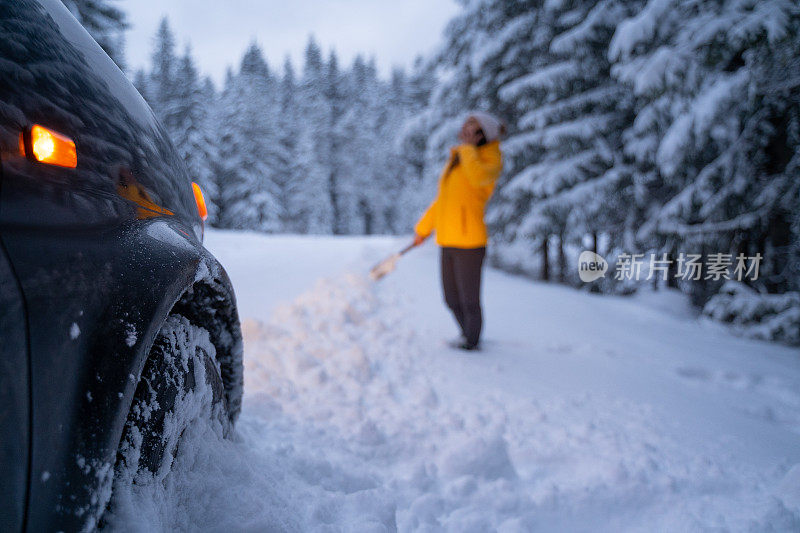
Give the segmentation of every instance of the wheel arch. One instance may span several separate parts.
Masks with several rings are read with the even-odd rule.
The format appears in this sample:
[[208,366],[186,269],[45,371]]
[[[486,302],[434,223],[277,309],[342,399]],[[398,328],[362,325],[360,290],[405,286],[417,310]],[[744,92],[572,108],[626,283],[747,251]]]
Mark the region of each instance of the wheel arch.
[[[111,494],[111,482],[118,446],[140,376],[162,324],[171,313],[181,312],[189,320],[207,329],[219,357],[232,422],[241,408],[242,380],[242,340],[232,283],[220,263],[177,221],[157,219],[141,224],[124,226],[100,233],[59,240],[48,237],[47,246],[51,251],[62,242],[65,249],[81,249],[80,260],[63,261],[63,274],[33,279],[31,285],[41,296],[34,301],[38,307],[33,317],[39,332],[35,353],[44,372],[38,394],[40,419],[33,456],[31,483],[32,498],[28,511],[30,530],[77,530],[94,526]],[[70,338],[70,323],[78,334]]]

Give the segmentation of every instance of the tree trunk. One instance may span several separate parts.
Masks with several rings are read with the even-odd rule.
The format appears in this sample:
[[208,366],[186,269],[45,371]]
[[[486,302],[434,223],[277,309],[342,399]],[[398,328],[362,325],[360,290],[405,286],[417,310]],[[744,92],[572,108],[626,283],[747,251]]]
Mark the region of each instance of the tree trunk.
[[769,240],[771,244],[772,260],[772,264],[771,273],[773,274],[772,278],[767,285],[769,292],[778,293],[784,292],[789,289],[787,275],[792,234],[789,214],[781,210],[777,215],[770,226],[770,233]]
[[748,257],[749,253],[749,241],[747,237],[743,236],[738,242],[736,251],[736,255],[743,254]]
[[667,287],[672,288],[677,288],[678,286],[676,275],[677,271],[676,258],[677,254],[674,248],[669,252],[668,259],[670,262],[668,266],[667,277]]
[[767,262],[768,257],[770,252],[767,248],[768,238],[768,233],[765,231],[758,236],[755,253],[761,253],[764,259],[762,260],[759,276],[762,284],[767,285],[765,280],[770,278],[770,268],[771,264]]
[[549,268],[549,256],[548,243],[549,239],[546,235],[542,243],[541,248],[542,258],[541,277],[543,281],[549,281],[550,277]]
[[[657,272],[649,272],[652,277],[652,289],[655,291],[659,290],[658,289],[658,280],[660,273],[661,272],[655,273]],[[656,256],[656,260],[660,259],[657,254]]]
[[[598,244],[598,234],[596,230],[591,232],[591,242],[592,252],[599,255]],[[601,292],[600,288],[600,284],[596,283],[589,284],[589,291],[593,293],[599,293]]]
[[559,262],[559,281],[563,283],[566,281],[566,260],[564,244],[564,235],[563,230],[559,235],[558,264]]
[[337,181],[335,172],[331,169],[328,179],[328,192],[332,210],[332,234],[337,235],[343,233],[341,228],[340,213],[337,190]]
[[373,216],[372,211],[369,206],[366,200],[360,198],[359,203],[359,208],[364,223],[363,230],[365,235],[369,235],[373,234]]

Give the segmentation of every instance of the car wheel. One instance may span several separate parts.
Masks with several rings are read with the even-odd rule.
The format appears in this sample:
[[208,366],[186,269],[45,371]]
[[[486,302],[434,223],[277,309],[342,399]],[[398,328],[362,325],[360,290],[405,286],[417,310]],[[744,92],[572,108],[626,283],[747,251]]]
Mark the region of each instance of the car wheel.
[[208,421],[223,436],[227,436],[231,426],[220,369],[215,357],[215,349],[209,338],[208,331],[177,314],[168,317],[157,336],[141,375],[123,432],[118,452],[115,477],[126,476],[134,483],[163,478],[167,474],[178,451],[184,430],[192,423],[199,420]]

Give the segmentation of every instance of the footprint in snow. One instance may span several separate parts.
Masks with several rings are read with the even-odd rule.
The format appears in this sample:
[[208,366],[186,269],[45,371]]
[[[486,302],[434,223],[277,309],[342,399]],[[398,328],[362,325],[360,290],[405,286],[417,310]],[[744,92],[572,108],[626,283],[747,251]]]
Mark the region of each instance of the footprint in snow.
[[682,377],[687,379],[701,381],[707,381],[711,380],[712,376],[710,371],[704,368],[700,367],[679,367],[676,371],[677,374]]

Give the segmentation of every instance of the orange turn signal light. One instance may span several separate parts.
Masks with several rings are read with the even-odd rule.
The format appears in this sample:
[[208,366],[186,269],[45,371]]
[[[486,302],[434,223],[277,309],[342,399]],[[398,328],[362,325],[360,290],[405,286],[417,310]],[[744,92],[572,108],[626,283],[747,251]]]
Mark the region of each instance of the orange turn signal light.
[[[71,168],[75,168],[77,164],[76,146],[73,140],[66,136],[37,124],[31,128],[31,142],[30,146],[31,152],[26,155],[40,162],[48,164]],[[21,142],[23,149],[25,144]]]
[[204,221],[207,219],[208,214],[206,205],[202,191],[200,187],[196,182],[192,182],[192,186],[195,200],[200,218]]

